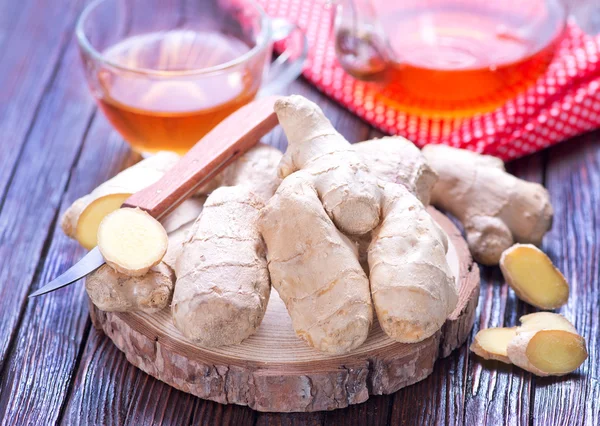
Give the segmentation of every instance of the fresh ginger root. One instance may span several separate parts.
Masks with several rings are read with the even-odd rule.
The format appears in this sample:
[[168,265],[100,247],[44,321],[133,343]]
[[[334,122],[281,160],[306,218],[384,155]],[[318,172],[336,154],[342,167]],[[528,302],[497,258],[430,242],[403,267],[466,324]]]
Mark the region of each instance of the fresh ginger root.
[[558,308],[568,302],[569,292],[569,285],[563,275],[553,264],[549,257],[538,248],[530,244],[516,244],[503,252],[500,262],[500,267],[504,277],[509,285],[520,299],[536,307],[549,310]]
[[533,313],[520,318],[521,326],[514,328],[502,328],[482,330],[476,335],[474,344],[471,346],[471,350],[485,359],[495,359],[516,365],[539,376],[562,376],[575,370],[584,362],[588,355],[584,338],[578,334],[575,328],[566,318],[559,314],[544,312]]
[[207,195],[219,187],[224,186],[231,186],[244,185],[251,189],[252,192],[263,200],[268,200],[275,192],[281,181],[277,174],[277,168],[282,157],[281,151],[274,147],[263,143],[259,143],[236,160],[218,175],[200,189],[199,193]]
[[266,200],[272,196],[280,181],[276,169],[283,153],[271,146],[259,144],[243,155],[217,178],[218,184],[227,185],[217,189],[207,198],[204,210],[190,231],[176,262],[177,281],[172,304],[172,312],[175,325],[183,335],[205,347],[214,347],[239,343],[255,332],[264,317],[270,293],[270,281],[266,259],[266,248],[257,228],[258,215]]
[[430,167],[421,151],[411,141],[399,136],[395,136],[369,140],[353,144],[352,147],[357,153],[372,173],[382,180],[402,184],[426,206],[429,205],[431,192],[438,179],[436,172]]
[[138,208],[121,208],[107,215],[100,224],[98,230],[98,247],[107,264],[116,271],[132,277],[139,277],[144,275],[162,260],[168,248],[168,238],[167,233],[161,224],[146,212]]
[[402,186],[389,183],[385,185],[385,195],[382,207],[383,220],[380,226],[373,231],[372,240],[368,250],[368,261],[370,272],[371,293],[380,325],[386,334],[396,341],[407,343],[419,342],[432,335],[439,330],[457,305],[458,295],[455,280],[451,273],[446,259],[447,245],[447,236],[427,212],[419,201]]
[[85,281],[86,290],[91,300],[100,310],[107,311],[125,312],[142,311],[148,313],[158,312],[166,307],[171,299],[175,278],[173,270],[162,262],[151,268],[144,276],[134,277],[117,272],[113,268],[106,264],[88,276]]
[[497,265],[503,252],[516,242],[539,245],[552,223],[553,212],[548,193],[541,185],[519,179],[505,171],[502,161],[496,158],[442,145],[427,145],[422,151],[428,162],[439,175],[439,179],[433,190],[431,202],[457,217],[464,226],[470,250],[476,261],[486,265]]
[[101,310],[122,312],[139,311],[151,313],[164,309],[171,301],[175,280],[174,268],[175,262],[181,251],[183,241],[186,239],[189,229],[202,210],[203,199],[188,199],[161,222],[169,231],[169,246],[162,262],[152,268],[144,275],[140,277],[132,277],[115,271],[109,265],[104,265],[86,277],[86,290],[92,302]]
[[311,346],[322,351],[334,354],[346,353],[360,346],[367,338],[373,316],[368,279],[359,264],[354,250],[336,228],[326,213],[314,187],[310,183],[310,177],[304,172],[296,172],[285,179],[260,214],[259,228],[268,248],[269,271],[273,285],[284,302],[290,315],[296,334]]
[[[352,149],[356,151],[372,173],[379,179],[403,185],[426,206],[430,204],[430,196],[434,186],[438,179],[437,175],[429,165],[420,150],[410,141],[402,137],[394,136],[360,142],[352,145]],[[369,270],[367,257],[368,248],[372,238],[371,232],[360,235],[350,235],[351,240],[358,246],[359,260],[367,275]]]
[[[369,306],[364,299],[364,275],[356,271],[357,257],[348,251],[345,240],[331,236],[337,233],[335,225],[343,232],[356,236],[374,229],[368,257],[371,274],[370,284],[374,307],[383,330],[393,339],[402,342],[417,342],[429,337],[438,330],[457,304],[457,290],[446,260],[447,238],[426,212],[422,204],[401,185],[378,179],[362,161],[350,144],[336,131],[317,105],[300,96],[291,96],[275,102],[275,110],[290,144],[280,165],[280,176],[287,176],[261,216],[259,224],[269,252],[269,267],[274,286],[286,304],[296,332],[312,346],[325,351],[337,353],[347,352],[361,343],[368,326],[366,311],[352,312],[331,300],[331,294],[340,297],[350,285],[356,287],[357,294],[355,304]],[[326,221],[317,205],[318,200],[333,223]],[[356,319],[363,325],[352,332],[348,328]],[[326,322],[327,327],[310,327],[315,321]],[[350,276],[340,274],[345,270],[353,272]],[[339,318],[341,309],[348,318]]]
[[336,131],[318,106],[302,96],[293,95],[276,101],[274,109],[288,140],[288,147],[279,166],[279,177],[284,178],[299,170],[303,170],[316,190],[326,212],[340,230],[346,234],[357,235],[369,232],[379,224],[382,190],[377,184],[377,180],[343,136]]
[[206,347],[214,347],[239,343],[255,332],[262,321],[270,294],[270,284],[264,244],[256,226],[259,211],[264,205],[260,198],[242,185],[217,189],[208,198],[201,215],[192,228],[176,264],[177,280],[172,305],[174,323],[184,336]]
[[124,170],[109,180],[100,185],[89,194],[76,200],[65,212],[61,221],[62,228],[66,235],[77,240],[85,249],[91,249],[97,245],[97,236],[99,224],[107,214],[119,208],[126,199],[134,193],[158,181],[164,173],[174,166],[179,159],[179,155],[168,152],[160,152],[155,155],[144,160]]

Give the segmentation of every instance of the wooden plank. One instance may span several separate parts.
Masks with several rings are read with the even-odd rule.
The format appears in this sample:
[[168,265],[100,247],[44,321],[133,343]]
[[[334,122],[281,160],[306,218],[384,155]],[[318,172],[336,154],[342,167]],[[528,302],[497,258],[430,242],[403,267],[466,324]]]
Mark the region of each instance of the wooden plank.
[[[468,352],[466,355],[468,360],[465,386],[464,424],[482,424],[488,421],[497,424],[528,425],[531,408],[530,403],[530,396],[532,392],[532,376],[516,367],[492,361],[485,361]],[[520,316],[532,311],[530,307],[517,299],[513,291],[508,288],[498,267],[481,267],[481,291],[479,304],[472,336],[482,328],[517,325]],[[538,154],[507,164],[508,171],[523,179],[543,183],[545,163],[543,154]]]
[[392,403],[396,394],[401,393],[407,389],[403,389],[395,394],[391,395],[372,396],[364,403],[350,406],[346,408],[323,413],[323,423],[327,425],[356,425],[385,426],[391,424],[390,418]]
[[[57,224],[57,211],[67,183],[70,178],[69,190],[62,203],[63,210],[77,197],[87,192],[121,168],[123,156],[129,151],[103,119],[91,129],[97,138],[88,138],[83,154],[70,179],[71,169],[80,152],[80,148],[93,115],[94,103],[81,76],[77,48],[73,40],[47,98],[44,101],[23,156],[0,218],[0,223],[5,237],[0,248],[4,262],[0,267],[2,275],[0,305],[16,325],[21,307],[26,303],[23,317],[5,366],[0,383],[0,415],[8,425],[29,423],[48,424],[57,420],[69,391],[80,352],[80,345],[89,330],[87,299],[80,283],[51,295],[25,302],[37,261],[44,255],[42,247],[46,239],[47,252],[40,272],[33,277],[33,288],[37,288],[69,267],[85,253],[78,245],[65,237]],[[96,131],[97,127],[102,129],[103,139]],[[7,328],[0,331],[7,335],[11,331]]]
[[50,87],[37,115],[37,120],[30,134],[0,214],[0,292],[0,310],[3,314],[0,318],[0,366],[4,362],[9,343],[17,325],[24,302],[50,230],[56,217],[58,207],[73,163],[79,152],[81,142],[93,110],[93,103],[83,83],[73,86],[73,70],[79,67],[75,45],[65,59],[58,75]]
[[[69,425],[87,424],[94,425],[122,425],[127,417],[129,405],[132,401],[133,393],[130,385],[142,379],[137,370],[131,366],[125,358],[112,343],[103,335],[92,329],[78,371],[73,388],[73,392],[64,413],[61,423]],[[105,370],[106,374],[102,375],[93,374],[99,370]]]
[[4,198],[8,185],[11,181],[15,166],[22,152],[22,148],[31,129],[31,125],[37,114],[41,114],[40,103],[45,93],[54,79],[58,62],[63,55],[67,44],[71,39],[76,17],[82,7],[83,0],[70,1],[59,7],[52,1],[23,0],[14,2],[10,1],[0,3],[0,30],[0,130],[0,200]]
[[464,367],[467,359],[466,354],[466,345],[455,350],[449,357],[436,362],[434,371],[428,378],[394,394],[390,414],[389,424],[412,424],[418,425],[462,424],[464,397],[464,386],[465,376]]
[[587,341],[589,357],[576,372],[563,378],[534,378],[535,392],[533,396],[532,425],[558,424],[565,425],[600,425],[600,410],[597,403],[600,399],[600,309],[599,301],[600,282],[600,131],[558,145],[550,150],[546,178],[546,183],[551,195],[555,213],[553,228],[545,240],[544,249],[569,281],[571,288],[569,302],[558,311],[568,318]]

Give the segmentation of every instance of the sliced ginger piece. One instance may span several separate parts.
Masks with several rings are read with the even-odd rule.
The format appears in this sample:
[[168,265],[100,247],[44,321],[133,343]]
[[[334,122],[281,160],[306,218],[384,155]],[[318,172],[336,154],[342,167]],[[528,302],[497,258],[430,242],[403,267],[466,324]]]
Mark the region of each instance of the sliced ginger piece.
[[586,348],[585,339],[579,335],[573,325],[562,315],[546,312],[539,312],[521,317],[521,326],[517,328],[517,335],[512,339],[507,348],[508,356],[512,363],[539,376],[559,376],[567,374],[578,368],[588,356]]
[[559,376],[567,374],[577,369],[587,358],[587,353],[585,339],[579,335],[573,325],[562,315],[546,312],[540,312],[520,317],[521,326],[514,328],[493,328],[479,331],[470,350],[486,359],[495,359],[505,362],[511,363],[539,376]]
[[540,309],[555,309],[565,304],[569,296],[569,286],[565,278],[559,270],[555,267],[550,259],[545,253],[535,246],[530,244],[516,244],[503,252],[500,262],[500,267],[506,281],[520,299]]
[[79,216],[75,233],[75,238],[84,248],[91,249],[97,245],[97,237],[100,224],[105,217],[110,213],[119,209],[123,203],[132,194],[126,193],[124,194],[111,194],[95,200],[86,207]]
[[97,237],[98,227],[105,215],[121,207],[122,203],[131,195],[158,181],[165,173],[176,164],[180,157],[176,153],[166,152],[160,152],[124,170],[100,185],[91,192],[75,201],[65,212],[61,220],[61,226],[66,235],[77,240],[84,248],[91,249],[97,245]]
[[121,208],[107,215],[101,222],[98,229],[98,247],[106,262],[110,266],[116,271],[131,276],[141,276],[145,274],[162,260],[168,248],[168,237],[164,228],[157,220],[141,209]]
[[474,353],[483,358],[489,360],[497,360],[509,364],[511,363],[507,353],[507,347],[509,343],[516,335],[516,327],[507,328],[501,327],[503,328],[491,328],[480,330],[476,335],[470,349]]

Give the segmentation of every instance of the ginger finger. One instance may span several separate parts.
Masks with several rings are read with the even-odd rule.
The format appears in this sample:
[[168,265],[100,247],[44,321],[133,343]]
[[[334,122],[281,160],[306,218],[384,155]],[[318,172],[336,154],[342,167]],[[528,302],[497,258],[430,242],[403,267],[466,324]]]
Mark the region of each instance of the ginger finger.
[[107,264],[116,271],[131,276],[137,277],[142,276],[161,261],[168,249],[168,237],[166,231],[158,221],[144,211],[138,208],[121,208],[107,215],[102,221],[98,229],[98,247]]
[[548,192],[541,185],[516,178],[505,171],[502,161],[496,158],[442,145],[427,145],[422,151],[428,162],[439,175],[439,179],[432,191],[432,204],[449,212],[458,218],[464,226],[470,250],[476,261],[486,265],[498,265],[502,252],[517,242],[539,245],[544,235],[551,226],[553,214]]
[[379,227],[374,230],[368,252],[371,292],[379,323],[386,334],[394,340],[405,343],[419,342],[438,331],[455,308],[458,301],[458,290],[446,259],[447,237],[420,202],[402,186],[390,183],[385,185],[385,199],[382,209],[384,219]]
[[346,353],[360,346],[366,339],[371,325],[373,316],[368,279],[359,264],[355,253],[342,237],[326,213],[310,181],[312,177],[304,172],[296,172],[286,178],[261,212],[258,225],[268,248],[269,271],[273,285],[286,305],[296,334],[311,346],[319,350],[334,354]]
[[[260,144],[247,152],[217,178],[219,184],[235,186],[217,188],[206,200],[205,209],[193,226],[177,258],[176,266],[177,282],[173,298],[172,313],[175,325],[185,336],[203,346],[212,347],[239,343],[255,332],[264,317],[270,292],[270,280],[267,267],[264,243],[257,229],[258,214],[266,199],[270,198],[280,182],[276,169],[282,154],[276,148]],[[163,261],[171,262],[167,255]]]
[[279,175],[284,178],[297,171],[302,170],[306,171],[306,176],[315,188],[325,210],[341,232],[358,236],[370,231],[379,224],[380,216],[381,189],[377,185],[377,178],[369,172],[357,153],[353,151],[348,141],[334,129],[319,107],[302,96],[293,95],[276,101],[274,109],[288,139],[288,147],[279,166]]
[[530,244],[517,244],[503,252],[500,262],[500,267],[503,275],[508,284],[520,299],[540,309],[556,309],[568,302],[569,292],[569,285],[563,275],[553,264],[549,257],[538,248]]
[[266,261],[264,244],[257,230],[256,221],[263,204],[260,198],[242,186],[219,188],[210,195],[198,220],[193,227],[176,264],[177,281],[172,304],[172,313],[175,325],[183,335],[205,347],[214,347],[239,343],[255,332],[261,322],[265,312],[270,292],[270,283]]
[[76,240],[87,249],[91,249],[97,245],[97,236],[99,224],[107,214],[118,209],[126,199],[134,193],[158,181],[163,175],[167,171],[176,164],[180,157],[176,154],[168,152],[160,152],[155,155],[141,161],[116,175],[96,188],[89,194],[76,200],[66,211],[61,220],[61,226],[66,235]]
[[158,312],[167,306],[171,299],[175,278],[174,273],[165,263],[161,262],[149,270],[144,276],[134,277],[117,272],[113,268],[106,264],[102,266],[86,278],[85,284],[88,295],[95,306],[104,311],[126,312],[141,311],[148,313]]

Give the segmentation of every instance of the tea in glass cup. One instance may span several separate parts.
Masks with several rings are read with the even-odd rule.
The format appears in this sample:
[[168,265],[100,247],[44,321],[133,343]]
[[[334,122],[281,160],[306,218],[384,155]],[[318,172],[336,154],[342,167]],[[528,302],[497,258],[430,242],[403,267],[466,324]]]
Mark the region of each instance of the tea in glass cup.
[[[260,89],[270,62],[273,41],[286,37],[298,29],[291,25],[275,25],[252,0],[202,0],[178,2],[155,0],[100,0],[91,4],[83,13],[78,23],[77,33],[89,85],[101,109],[109,120],[134,150],[145,153],[167,150],[184,153],[223,119],[255,97]],[[287,84],[301,72],[302,55],[279,67],[279,76],[271,79],[281,84]]]

